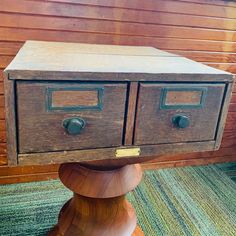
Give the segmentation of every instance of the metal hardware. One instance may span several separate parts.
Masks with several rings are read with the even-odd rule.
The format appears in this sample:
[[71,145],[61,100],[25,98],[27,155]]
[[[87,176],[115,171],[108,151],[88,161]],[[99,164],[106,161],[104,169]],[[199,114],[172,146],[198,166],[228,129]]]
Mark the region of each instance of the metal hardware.
[[139,156],[141,152],[140,148],[120,148],[122,149],[117,149],[115,155],[118,158],[122,157],[135,156]]
[[63,122],[63,126],[66,130],[68,134],[72,135],[76,135],[80,134],[82,130],[85,126],[86,123],[85,122],[82,118],[76,117],[72,117],[74,118],[69,118],[64,120]]
[[188,117],[184,115],[177,115],[172,118],[172,122],[176,127],[181,128],[186,128],[190,125],[190,121],[189,117]]

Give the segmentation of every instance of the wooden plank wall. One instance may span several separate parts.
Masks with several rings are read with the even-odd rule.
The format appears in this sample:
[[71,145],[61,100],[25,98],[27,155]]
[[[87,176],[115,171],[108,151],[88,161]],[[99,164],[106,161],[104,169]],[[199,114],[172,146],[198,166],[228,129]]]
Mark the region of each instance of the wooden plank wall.
[[[7,162],[6,155],[6,136],[5,127],[3,79],[2,72],[15,55],[26,39],[41,40],[108,44],[135,45],[145,45],[152,46],[188,57],[211,66],[236,73],[236,3],[232,1],[210,0],[134,0],[130,1],[122,0],[7,0],[0,0],[0,7],[0,166],[0,183],[7,183],[36,180],[56,177],[57,166],[31,167],[22,168],[17,167],[13,168],[6,167]],[[143,167],[148,168],[166,166],[209,163],[219,161],[236,160],[236,88],[231,103],[222,145],[220,151],[196,154],[162,157]]]

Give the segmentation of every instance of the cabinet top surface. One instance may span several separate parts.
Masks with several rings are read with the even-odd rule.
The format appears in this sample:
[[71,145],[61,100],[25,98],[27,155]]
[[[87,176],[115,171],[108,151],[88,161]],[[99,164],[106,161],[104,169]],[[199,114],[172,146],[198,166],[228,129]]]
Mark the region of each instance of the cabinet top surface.
[[202,64],[183,57],[150,47],[136,46],[94,45],[96,44],[65,43],[57,42],[27,41],[20,50],[14,59],[5,70],[10,74],[13,72],[28,72],[33,73],[34,71],[51,72],[55,72],[104,73],[113,73],[120,74],[124,73],[135,74],[139,73],[144,74],[198,74],[221,75],[231,75],[231,74]]

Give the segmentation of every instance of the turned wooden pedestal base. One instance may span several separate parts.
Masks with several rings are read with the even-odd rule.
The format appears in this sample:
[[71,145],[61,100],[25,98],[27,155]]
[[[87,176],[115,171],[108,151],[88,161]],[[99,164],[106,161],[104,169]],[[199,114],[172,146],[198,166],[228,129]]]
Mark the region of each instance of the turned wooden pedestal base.
[[84,167],[76,163],[69,163],[65,164],[62,164],[59,170],[59,176],[63,184],[68,188],[74,192],[74,197],[67,202],[63,207],[60,212],[57,225],[50,231],[48,235],[53,236],[143,236],[144,234],[138,226],[135,211],[131,205],[125,198],[125,194],[134,189],[139,183],[142,177],[142,172],[139,164],[129,165],[113,170],[96,170]]

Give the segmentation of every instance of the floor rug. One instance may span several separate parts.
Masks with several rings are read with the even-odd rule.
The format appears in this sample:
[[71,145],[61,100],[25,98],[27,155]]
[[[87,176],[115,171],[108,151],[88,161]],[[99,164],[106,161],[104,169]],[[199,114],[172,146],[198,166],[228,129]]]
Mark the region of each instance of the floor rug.
[[[236,236],[236,183],[227,174],[226,168],[218,165],[178,168],[150,171],[146,171],[141,184],[131,193],[127,197],[136,209],[139,224],[143,230],[146,236],[196,236],[200,235],[205,236]],[[57,218],[59,211],[62,206],[73,194],[57,180],[48,181],[18,184],[4,185],[0,186],[0,236],[7,236],[14,235],[27,236],[46,235],[47,231],[57,222]]]
[[235,182],[236,182],[236,162],[231,162],[229,163],[223,163],[217,164],[215,165],[219,168],[226,174]]

